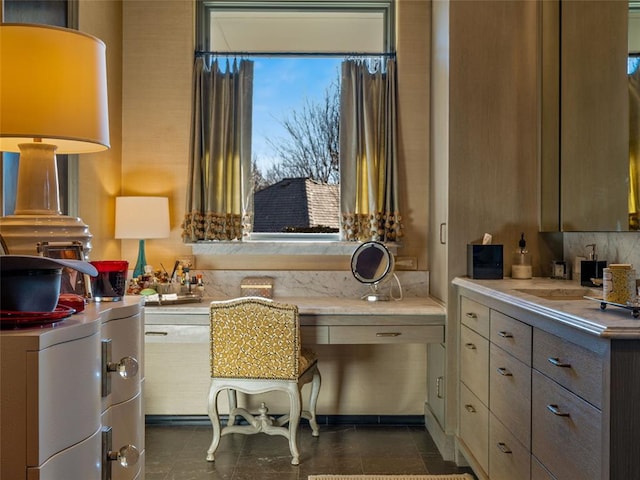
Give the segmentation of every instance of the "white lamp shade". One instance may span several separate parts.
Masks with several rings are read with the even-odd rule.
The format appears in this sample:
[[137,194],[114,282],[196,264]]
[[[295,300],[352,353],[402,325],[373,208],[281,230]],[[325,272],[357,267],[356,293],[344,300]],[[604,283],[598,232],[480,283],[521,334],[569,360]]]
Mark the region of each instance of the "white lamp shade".
[[169,211],[168,198],[164,197],[134,196],[116,197],[115,214],[115,238],[120,239],[136,239],[140,240],[158,238],[168,238],[170,233]]
[[0,151],[19,152],[18,145],[37,140],[57,147],[57,153],[81,153],[101,151],[109,148],[109,135],[105,44],[97,38],[75,30],[41,25],[19,24],[0,24]]

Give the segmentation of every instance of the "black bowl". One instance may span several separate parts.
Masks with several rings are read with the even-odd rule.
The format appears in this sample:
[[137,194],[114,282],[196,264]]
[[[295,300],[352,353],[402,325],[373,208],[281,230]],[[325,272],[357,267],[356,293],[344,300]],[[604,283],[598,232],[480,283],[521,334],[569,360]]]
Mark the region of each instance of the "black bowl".
[[56,269],[41,269],[7,270],[0,271],[0,289],[1,293],[0,304],[0,309],[4,311],[50,312],[56,309],[60,290],[62,268]]

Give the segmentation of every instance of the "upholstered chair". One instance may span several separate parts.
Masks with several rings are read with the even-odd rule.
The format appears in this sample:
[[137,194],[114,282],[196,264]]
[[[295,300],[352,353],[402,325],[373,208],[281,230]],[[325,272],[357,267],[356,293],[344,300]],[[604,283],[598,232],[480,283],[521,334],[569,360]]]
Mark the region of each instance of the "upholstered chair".
[[[262,297],[245,297],[231,300],[212,302],[210,306],[210,347],[211,381],[208,399],[208,412],[213,428],[213,438],[207,453],[207,460],[212,462],[222,435],[233,433],[252,434],[262,432],[271,435],[281,435],[288,439],[293,465],[299,465],[299,452],[297,444],[297,433],[300,417],[308,419],[314,436],[320,435],[316,417],[316,406],[321,384],[321,378],[314,352],[301,347],[298,309],[296,305],[283,304]],[[267,408],[263,402],[256,415],[237,405],[236,391],[251,395],[269,391],[283,391],[289,396],[290,412],[277,418],[270,416]],[[227,389],[229,401],[229,419],[225,427],[221,428],[217,402],[218,394]],[[312,383],[308,410],[302,411],[301,388],[308,383]],[[248,424],[235,424],[236,416],[242,417]]]

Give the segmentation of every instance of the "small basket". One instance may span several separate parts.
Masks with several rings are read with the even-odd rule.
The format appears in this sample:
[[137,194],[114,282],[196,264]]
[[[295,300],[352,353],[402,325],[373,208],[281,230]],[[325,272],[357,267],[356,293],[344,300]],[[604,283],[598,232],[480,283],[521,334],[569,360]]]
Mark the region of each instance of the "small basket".
[[256,296],[271,299],[273,298],[273,288],[274,278],[265,276],[263,277],[246,277],[242,279],[240,287],[241,289],[241,296],[245,297],[250,296]]

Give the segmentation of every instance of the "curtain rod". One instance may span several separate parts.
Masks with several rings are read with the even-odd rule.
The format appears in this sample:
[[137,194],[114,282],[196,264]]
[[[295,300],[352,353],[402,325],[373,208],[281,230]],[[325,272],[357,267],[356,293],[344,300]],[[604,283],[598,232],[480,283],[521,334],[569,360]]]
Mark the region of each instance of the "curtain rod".
[[195,56],[233,56],[244,57],[267,56],[272,56],[276,57],[281,56],[303,56],[346,57],[386,57],[395,58],[396,54],[395,52],[378,52],[374,53],[358,52],[249,52],[231,51],[227,52],[209,51],[195,51]]

